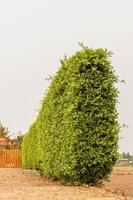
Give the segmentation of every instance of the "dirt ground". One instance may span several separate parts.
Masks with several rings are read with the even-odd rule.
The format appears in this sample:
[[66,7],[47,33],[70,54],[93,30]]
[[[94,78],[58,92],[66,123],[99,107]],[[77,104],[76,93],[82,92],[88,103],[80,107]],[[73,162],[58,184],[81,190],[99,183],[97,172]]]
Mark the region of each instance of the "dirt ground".
[[41,178],[37,172],[31,170],[15,169],[0,169],[0,200],[124,200],[133,199],[133,168],[131,169],[122,168],[118,168],[114,170],[112,175],[111,182],[107,184],[102,188],[87,186],[82,187],[66,186],[62,185],[61,183],[53,182],[44,178]]
[[125,195],[125,199],[129,199],[133,200],[133,167],[118,167],[114,168],[111,178],[111,181],[105,185],[105,189],[110,190],[108,191],[113,191],[113,192],[118,194],[121,193],[124,197]]

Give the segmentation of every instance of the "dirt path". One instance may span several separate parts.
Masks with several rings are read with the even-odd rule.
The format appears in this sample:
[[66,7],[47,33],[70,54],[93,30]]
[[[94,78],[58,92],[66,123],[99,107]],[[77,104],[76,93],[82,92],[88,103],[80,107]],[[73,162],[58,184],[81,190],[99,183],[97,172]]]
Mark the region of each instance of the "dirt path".
[[37,172],[31,170],[15,169],[0,169],[0,200],[117,200],[126,199],[120,196],[117,196],[109,191],[107,191],[104,189],[92,187],[82,187],[64,186],[56,182],[53,182],[46,179],[42,179]]
[[125,195],[125,198],[133,200],[133,167],[118,167],[114,168],[111,178],[111,182],[110,182],[105,185],[105,189],[118,193],[121,193],[124,197]]

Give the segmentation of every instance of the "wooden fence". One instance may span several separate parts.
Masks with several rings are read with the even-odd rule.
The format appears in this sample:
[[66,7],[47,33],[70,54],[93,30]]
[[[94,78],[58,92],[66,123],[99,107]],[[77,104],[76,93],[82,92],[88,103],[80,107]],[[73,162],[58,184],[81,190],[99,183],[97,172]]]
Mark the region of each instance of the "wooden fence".
[[20,168],[21,166],[21,150],[19,149],[0,149],[0,168]]

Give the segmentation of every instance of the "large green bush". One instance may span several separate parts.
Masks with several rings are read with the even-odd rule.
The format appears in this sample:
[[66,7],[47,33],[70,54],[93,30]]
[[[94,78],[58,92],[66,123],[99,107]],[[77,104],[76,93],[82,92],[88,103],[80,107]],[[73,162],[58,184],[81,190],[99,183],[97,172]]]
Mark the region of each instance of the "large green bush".
[[55,179],[60,179],[77,184],[86,183],[97,183],[107,179],[117,159],[117,149],[119,125],[117,119],[118,115],[116,109],[116,107],[118,92],[115,86],[117,78],[110,62],[111,53],[105,49],[97,49],[95,50],[85,47],[70,58],[62,60],[60,69],[52,80],[48,91],[42,103],[38,118],[24,138],[23,149],[23,164],[25,168],[38,169],[46,176]]

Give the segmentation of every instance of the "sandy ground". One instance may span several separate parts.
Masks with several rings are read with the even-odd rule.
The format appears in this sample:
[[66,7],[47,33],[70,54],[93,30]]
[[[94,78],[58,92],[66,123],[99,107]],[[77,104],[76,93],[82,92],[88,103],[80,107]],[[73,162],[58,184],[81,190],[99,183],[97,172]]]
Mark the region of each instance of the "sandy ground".
[[110,190],[108,191],[113,191],[115,193],[119,193],[117,194],[121,193],[124,197],[125,195],[125,199],[129,199],[133,200],[133,167],[118,167],[114,168],[111,178],[111,181],[109,183],[105,184],[105,189]]
[[[124,172],[118,171],[114,171],[114,173],[112,176],[112,182],[102,188],[92,187],[91,186],[87,187],[87,186],[83,187],[65,186],[60,183],[56,182],[53,182],[44,178],[41,178],[39,174],[36,172],[31,170],[15,169],[0,169],[0,200],[124,200],[133,199],[132,193],[133,191],[133,176],[131,175],[132,176],[132,180],[130,183],[128,182],[130,186],[127,191],[126,182],[124,185],[124,190],[120,190],[121,186],[121,184],[123,181],[122,176],[124,175],[118,175],[119,172],[121,174],[126,172],[122,171]],[[129,199],[124,193],[126,190],[127,194],[131,188],[131,194],[130,192]],[[127,176],[131,176],[128,174],[124,176],[124,180],[126,181],[128,180]],[[119,181],[116,182],[116,176],[120,178]],[[132,173],[133,171],[132,169],[130,172],[128,171],[125,173]],[[114,184],[115,182],[115,184],[112,189],[112,184]],[[117,188],[115,186],[116,184]]]

